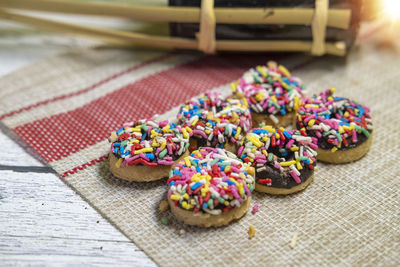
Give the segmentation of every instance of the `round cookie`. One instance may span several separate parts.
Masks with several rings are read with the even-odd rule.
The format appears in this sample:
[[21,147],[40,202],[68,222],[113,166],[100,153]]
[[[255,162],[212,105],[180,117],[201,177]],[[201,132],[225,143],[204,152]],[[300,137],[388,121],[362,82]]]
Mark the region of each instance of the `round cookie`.
[[249,70],[237,81],[231,84],[233,95],[238,98],[246,98],[252,113],[253,127],[258,127],[259,124],[263,123],[277,127],[291,125],[295,115],[295,111],[300,104],[300,100],[304,95],[304,87],[300,79],[291,75],[289,71],[285,67],[274,62],[270,61],[266,66],[258,66]]
[[238,144],[245,133],[251,129],[251,115],[246,100],[233,99],[231,98],[224,99],[220,93],[214,92],[208,92],[198,98],[192,100],[182,105],[177,115],[178,121],[182,124],[188,126],[193,129],[191,142],[194,147],[203,147],[201,146],[224,148],[232,152],[236,152]]
[[168,121],[163,121],[158,124],[151,119],[147,120],[140,120],[136,122],[128,123],[124,124],[122,128],[112,133],[108,141],[112,143],[109,155],[110,170],[116,177],[130,181],[145,182],[157,180],[167,176],[169,171],[176,161],[188,154],[187,150],[189,146],[189,139],[191,128],[180,126],[175,123],[170,124]]
[[313,96],[312,98],[304,99],[304,103],[298,110],[296,118],[296,127],[310,136],[317,138],[318,142],[318,160],[330,163],[345,163],[357,160],[364,156],[368,151],[372,142],[373,130],[371,117],[369,108],[347,98],[333,96],[335,89],[333,88],[323,92],[318,96]]
[[205,227],[226,225],[234,219],[238,219],[244,215],[249,208],[251,199],[251,193],[254,188],[254,169],[248,164],[243,163],[232,153],[222,149],[207,147],[203,147],[198,150],[193,151],[190,155],[181,160],[170,173],[168,181],[169,188],[168,195],[168,200],[173,214],[180,220],[187,224]]
[[274,128],[270,126],[261,125],[261,128],[255,128],[247,134],[238,151],[238,155],[245,163],[251,163],[255,170],[256,191],[272,194],[290,194],[305,189],[312,180],[316,163],[316,139],[311,137],[305,136],[297,130],[286,130],[283,128]]

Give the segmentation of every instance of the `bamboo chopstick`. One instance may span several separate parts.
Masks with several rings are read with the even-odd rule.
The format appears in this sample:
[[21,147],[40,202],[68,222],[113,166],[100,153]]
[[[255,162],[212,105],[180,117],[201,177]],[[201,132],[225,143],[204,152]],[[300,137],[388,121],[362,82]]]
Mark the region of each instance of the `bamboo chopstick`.
[[197,49],[197,42],[193,40],[181,38],[175,38],[142,34],[108,29],[100,29],[100,28],[84,26],[67,23],[25,15],[17,14],[0,8],[0,18],[15,22],[22,23],[27,25],[45,30],[56,31],[54,32],[75,34],[80,36],[89,37],[117,44],[128,44],[132,45],[134,44],[159,48],[170,48],[193,49]]
[[[139,21],[158,22],[187,22],[196,23],[200,22],[200,8],[194,7],[143,6],[125,5],[119,4],[87,2],[74,2],[62,0],[0,0],[0,7],[51,12],[107,16],[111,16],[134,19]],[[273,8],[269,9],[259,8],[214,8],[217,23],[236,24],[296,24],[311,25],[315,9],[309,8]],[[351,10],[343,9],[329,9],[328,16],[327,26],[342,29],[348,29],[350,24],[351,16]]]
[[[83,26],[61,22],[13,13],[0,8],[0,18],[25,24],[42,29],[54,31],[62,33],[68,33],[94,38],[115,44],[126,45],[139,45],[164,49],[173,49],[175,48],[196,50],[198,45],[197,41],[192,39],[148,35],[114,30]],[[312,46],[312,42],[302,41],[245,41],[221,40],[216,42],[216,49],[222,51],[300,51],[309,52]],[[330,54],[343,56],[345,54],[346,48],[343,42],[326,43],[326,52]]]

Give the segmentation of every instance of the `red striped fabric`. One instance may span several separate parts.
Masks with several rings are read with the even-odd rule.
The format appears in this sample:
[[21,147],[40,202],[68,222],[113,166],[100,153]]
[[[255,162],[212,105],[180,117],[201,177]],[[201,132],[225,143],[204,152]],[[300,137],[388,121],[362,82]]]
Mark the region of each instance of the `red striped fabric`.
[[163,113],[190,98],[203,92],[230,82],[240,76],[245,70],[254,65],[263,63],[272,56],[240,55],[228,55],[223,57],[210,56],[164,71],[118,89],[111,93],[79,108],[20,126],[14,129],[19,136],[49,162],[56,161],[107,138],[111,131],[115,130],[125,122],[151,116],[157,113]]
[[54,102],[69,98],[75,96],[88,92],[108,82],[126,74],[138,69],[155,62],[171,57],[174,53],[168,53],[151,59],[129,68],[125,70],[118,73],[112,75],[90,86],[80,90],[73,92],[74,93],[65,94],[38,102],[2,115],[0,116],[0,120],[3,120],[5,118],[10,117],[19,113],[30,110],[34,108]]

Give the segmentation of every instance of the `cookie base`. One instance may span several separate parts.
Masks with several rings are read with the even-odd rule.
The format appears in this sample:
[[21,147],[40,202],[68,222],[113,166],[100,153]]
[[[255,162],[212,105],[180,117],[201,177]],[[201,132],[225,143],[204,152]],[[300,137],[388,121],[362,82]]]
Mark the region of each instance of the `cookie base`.
[[240,218],[246,214],[250,207],[251,197],[244,201],[240,207],[230,211],[224,212],[219,215],[214,215],[206,213],[199,213],[195,214],[191,211],[185,210],[175,205],[174,201],[168,199],[169,204],[172,212],[178,220],[182,221],[186,224],[191,225],[203,227],[208,227],[215,226],[215,227],[227,225],[232,221]]
[[372,143],[373,134],[371,134],[369,138],[364,142],[358,146],[355,147],[350,149],[342,150],[338,150],[334,152],[330,150],[318,148],[317,151],[317,159],[318,161],[322,161],[328,163],[332,163],[336,164],[347,163],[352,162],[358,160],[364,156],[368,151]]
[[291,188],[279,188],[267,186],[256,183],[255,187],[255,191],[275,195],[286,195],[298,192],[305,189],[311,182],[313,180],[314,174],[311,175],[311,176],[302,183]]
[[189,153],[187,150],[181,157],[176,160],[174,164],[170,166],[168,165],[160,165],[156,167],[145,166],[143,165],[128,166],[117,168],[115,165],[118,159],[113,153],[109,152],[109,158],[110,170],[114,176],[128,181],[143,182],[147,182],[159,180],[163,178],[168,176],[170,169],[175,167],[176,164],[184,157],[189,155]]
[[288,113],[285,115],[275,115],[279,121],[278,123],[273,123],[275,122],[270,119],[269,115],[252,112],[251,115],[252,115],[252,119],[253,127],[259,127],[259,124],[263,123],[267,125],[271,125],[275,127],[275,128],[280,127],[286,127],[293,124],[294,116],[295,118],[295,113],[293,112]]

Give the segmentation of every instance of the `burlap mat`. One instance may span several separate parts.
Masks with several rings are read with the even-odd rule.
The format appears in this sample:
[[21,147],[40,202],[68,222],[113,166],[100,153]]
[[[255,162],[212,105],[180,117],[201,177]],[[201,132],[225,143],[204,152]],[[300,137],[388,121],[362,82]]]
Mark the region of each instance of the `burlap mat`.
[[[193,54],[93,49],[74,51],[25,68],[0,80],[1,121],[8,127],[55,169],[63,179],[160,265],[313,265],[328,264],[351,265],[400,265],[400,237],[400,169],[397,163],[400,157],[399,106],[400,100],[399,79],[399,56],[388,50],[378,51],[367,42],[344,58],[327,57],[314,59],[299,55],[231,55],[223,57],[202,56]],[[165,180],[148,184],[128,183],[114,178],[110,175],[105,157],[109,148],[106,138],[110,132],[126,121],[158,114],[164,117],[174,117],[175,107],[184,100],[208,90],[218,90],[229,94],[228,84],[249,67],[263,63],[271,57],[278,59],[304,80],[311,94],[335,86],[338,94],[355,99],[371,107],[375,129],[374,142],[367,156],[355,163],[340,165],[319,164],[313,182],[304,192],[285,197],[276,197],[255,193],[253,203],[259,205],[259,212],[254,215],[249,213],[241,220],[226,227],[206,229],[185,226],[175,220],[170,212],[158,212],[158,204],[164,198],[167,189]],[[249,241],[247,231],[251,224],[256,230],[256,236]],[[298,239],[293,248],[288,245],[296,234]],[[166,226],[161,223],[162,216],[168,218],[170,223]]]

